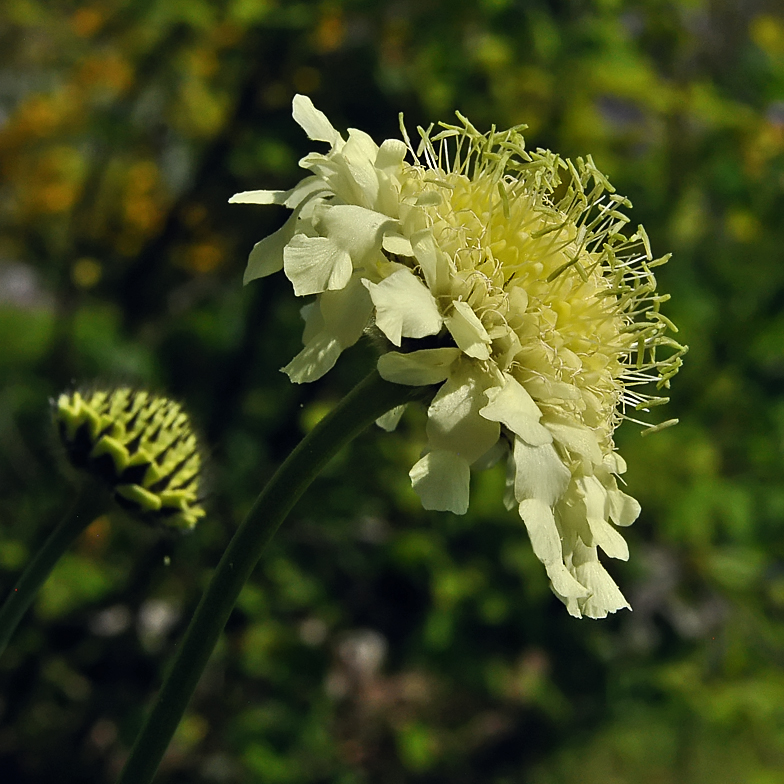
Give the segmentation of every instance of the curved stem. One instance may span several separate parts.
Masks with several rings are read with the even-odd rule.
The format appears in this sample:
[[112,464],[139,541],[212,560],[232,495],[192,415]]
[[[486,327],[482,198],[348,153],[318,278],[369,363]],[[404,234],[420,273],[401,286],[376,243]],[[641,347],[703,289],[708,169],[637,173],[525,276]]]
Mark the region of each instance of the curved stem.
[[294,504],[330,459],[378,417],[396,406],[415,399],[428,399],[433,389],[401,386],[383,380],[375,370],[361,382],[301,441],[268,482],[228,546],[190,623],[153,708],[135,743],[117,784],[150,784],[243,586],[249,578],[263,551]]
[[21,619],[59,559],[68,548],[93,520],[98,489],[94,484],[88,481],[83,483],[71,508],[52,532],[27,566],[0,609],[0,654],[1,656]]

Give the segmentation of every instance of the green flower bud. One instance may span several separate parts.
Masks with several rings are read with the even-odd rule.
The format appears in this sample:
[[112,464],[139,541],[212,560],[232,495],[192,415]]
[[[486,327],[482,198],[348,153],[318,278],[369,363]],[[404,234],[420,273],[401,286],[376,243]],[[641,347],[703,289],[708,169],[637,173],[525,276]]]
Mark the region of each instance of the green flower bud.
[[118,504],[146,521],[189,531],[205,513],[199,495],[201,456],[198,441],[190,425],[189,417],[177,402],[143,391],[123,387],[112,390],[79,391],[61,394],[54,404],[54,417],[69,460],[78,469],[87,471],[107,484]]

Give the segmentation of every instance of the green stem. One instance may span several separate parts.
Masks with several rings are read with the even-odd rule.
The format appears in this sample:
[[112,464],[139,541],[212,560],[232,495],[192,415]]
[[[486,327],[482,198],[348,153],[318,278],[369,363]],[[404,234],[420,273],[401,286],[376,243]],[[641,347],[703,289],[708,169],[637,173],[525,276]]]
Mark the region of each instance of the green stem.
[[343,399],[297,446],[269,481],[229,544],[190,623],[153,708],[135,743],[117,784],[147,784],[151,782],[244,584],[248,580],[264,549],[298,499],[331,458],[377,418],[396,406],[415,399],[427,399],[432,393],[432,389],[401,386],[384,381],[374,370]]
[[0,609],[0,656],[3,653],[18,624],[60,557],[93,520],[96,507],[96,495],[98,488],[91,482],[85,482],[81,485],[76,499],[70,510],[49,536],[28,565]]

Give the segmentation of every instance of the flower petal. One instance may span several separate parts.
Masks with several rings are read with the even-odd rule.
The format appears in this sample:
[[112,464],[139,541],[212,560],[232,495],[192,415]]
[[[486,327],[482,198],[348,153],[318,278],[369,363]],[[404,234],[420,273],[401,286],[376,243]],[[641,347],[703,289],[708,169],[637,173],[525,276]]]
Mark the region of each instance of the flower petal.
[[631,496],[619,490],[611,489],[608,492],[608,504],[610,517],[615,524],[619,526],[627,526],[632,524],[636,520],[640,513],[641,507],[638,501]]
[[468,356],[482,360],[490,359],[490,338],[485,328],[468,303],[454,300],[452,313],[444,319],[445,325],[453,337],[458,347]]
[[470,472],[468,461],[448,450],[435,450],[422,457],[411,469],[409,473],[413,487],[419,496],[425,510],[450,511],[456,514],[463,514],[468,510],[469,496]]
[[407,153],[407,148],[404,142],[398,139],[387,139],[381,145],[378,151],[375,162],[375,166],[380,169],[385,169],[395,171],[400,168]]
[[252,191],[246,191],[235,194],[229,199],[229,204],[244,203],[249,203],[263,205],[277,204],[280,205],[284,204],[291,191],[271,190],[254,190]]
[[307,314],[304,334],[305,348],[283,369],[295,383],[304,383],[316,380],[333,367],[342,351],[355,343],[363,333],[372,312],[372,301],[356,275],[343,290],[323,292],[317,301],[302,309]]
[[332,368],[340,355],[342,348],[337,338],[327,333],[320,333],[282,369],[294,383],[307,383],[319,379]]
[[500,422],[531,446],[540,446],[552,442],[552,436],[547,428],[538,422],[542,415],[537,405],[522,385],[509,375],[505,374],[505,384],[500,387],[492,387],[485,392],[490,403],[480,410],[480,414],[487,419]]
[[587,597],[589,590],[579,583],[562,562],[556,562],[545,567],[550,580],[552,589],[556,594],[567,606],[576,599]]
[[246,284],[253,280],[264,277],[279,271],[283,268],[284,260],[284,249],[293,236],[296,228],[297,221],[296,216],[292,215],[281,228],[255,244],[249,256],[247,265],[243,278],[243,283]]
[[526,526],[534,553],[539,560],[546,566],[554,563],[563,561],[560,537],[551,508],[546,502],[533,498],[522,500],[519,505],[519,514]]
[[560,421],[555,421],[548,419],[545,423],[548,429],[556,440],[572,452],[577,454],[589,460],[595,465],[601,465],[603,461],[603,455],[596,434],[590,429],[577,423],[568,423]]
[[398,234],[385,234],[382,241],[382,245],[383,249],[394,255],[412,257],[413,251],[410,240],[405,236]]
[[369,263],[380,250],[384,232],[395,225],[395,221],[387,216],[363,207],[351,204],[328,206],[318,215],[317,226],[318,232],[327,237],[338,247],[350,255],[353,265],[357,268]]
[[579,609],[585,615],[591,618],[604,618],[609,613],[613,613],[620,609],[626,608],[631,609],[615,582],[605,569],[598,559],[596,547],[588,547],[578,541],[573,558],[573,572],[577,580],[591,591],[591,595],[585,600],[579,600]]
[[354,191],[359,202],[364,206],[372,207],[377,204],[379,192],[379,172],[374,164],[380,149],[367,133],[354,129],[349,129],[349,138],[341,152],[349,175],[353,183]]
[[375,420],[376,425],[388,432],[394,431],[396,428],[406,408],[406,403],[395,407]]
[[490,450],[498,440],[500,433],[500,425],[479,415],[479,410],[484,402],[484,392],[487,386],[487,376],[476,368],[475,363],[463,362],[455,366],[450,376],[436,394],[428,409],[427,433],[430,447],[437,450],[442,449],[449,450],[461,456],[470,464]]
[[532,373],[529,378],[524,378],[523,380],[527,389],[536,399],[545,400],[553,398],[560,400],[579,400],[581,396],[578,388],[572,384],[565,382],[559,381],[536,375]]
[[293,99],[292,105],[293,109],[292,114],[294,120],[303,128],[310,139],[327,142],[334,146],[343,141],[341,136],[332,125],[324,113],[315,108],[310,98],[300,94],[296,94]]
[[610,452],[604,456],[604,466],[611,472],[619,475],[625,473],[627,469],[626,463],[622,457],[618,452]]
[[435,300],[426,286],[408,269],[402,267],[377,284],[364,280],[376,309],[376,324],[392,343],[399,346],[403,337],[420,338],[438,333],[443,322]]
[[554,592],[564,600],[588,596],[589,592],[567,569],[563,561],[561,541],[552,510],[547,504],[535,499],[530,499],[520,502],[519,513],[526,527],[535,555],[544,564]]
[[608,494],[601,482],[594,476],[580,477],[576,482],[576,486],[582,499],[585,510],[585,515],[592,539],[591,544],[599,546],[608,556],[622,560],[628,560],[629,554],[628,546],[623,537],[606,519],[608,506]]
[[461,355],[459,349],[450,347],[431,349],[410,352],[405,354],[397,352],[387,352],[379,358],[377,367],[380,374],[385,380],[395,383],[413,386],[427,386],[442,382],[450,375],[452,363]]
[[329,237],[309,237],[303,234],[297,234],[288,243],[284,249],[283,255],[284,267],[286,275],[292,283],[297,296],[302,296],[320,293],[328,289],[340,289],[346,285],[352,274],[352,263],[348,252],[337,246]]
[[434,295],[438,296],[448,291],[449,273],[448,261],[444,252],[437,247],[431,229],[425,229],[411,235],[411,243],[413,252],[420,266],[428,287]]
[[235,194],[229,199],[229,203],[246,203],[264,205],[274,204],[283,205],[291,209],[295,209],[306,200],[316,195],[325,193],[328,189],[326,183],[318,177],[311,176],[303,179],[298,184],[288,191],[272,190],[262,190],[246,191]]
[[531,446],[520,438],[515,438],[513,457],[516,469],[515,476],[515,495],[518,501],[537,499],[552,507],[565,493],[571,478],[571,473],[558,456],[552,444],[537,446]]
[[628,545],[622,535],[608,522],[600,518],[595,518],[589,517],[588,522],[593,538],[593,542],[596,546],[600,547],[605,554],[610,557],[625,561],[629,560],[629,550]]

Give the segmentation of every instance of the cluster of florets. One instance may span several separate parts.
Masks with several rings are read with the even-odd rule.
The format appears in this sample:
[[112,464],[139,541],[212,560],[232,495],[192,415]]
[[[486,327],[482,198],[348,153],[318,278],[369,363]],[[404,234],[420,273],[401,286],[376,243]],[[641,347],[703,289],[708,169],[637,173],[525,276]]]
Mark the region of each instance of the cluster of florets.
[[110,391],[99,390],[61,394],[54,404],[54,414],[60,436],[70,462],[77,468],[91,473],[108,486],[119,505],[147,521],[190,531],[205,513],[200,500],[200,473],[202,460],[197,439],[192,430],[188,416],[179,404],[166,398],[127,388],[118,388]]
[[[574,616],[600,617],[629,605],[597,557],[599,548],[610,557],[627,559],[628,547],[616,527],[630,525],[640,513],[637,502],[618,488],[617,478],[626,468],[614,447],[613,432],[628,410],[656,406],[667,399],[639,391],[640,385],[667,387],[686,350],[666,334],[673,326],[658,310],[667,297],[657,294],[653,269],[669,257],[654,259],[644,229],[625,235],[627,200],[617,195],[590,158],[570,161],[546,150],[526,151],[520,128],[482,134],[459,114],[460,124],[420,131],[421,141],[416,151],[401,124],[403,140],[386,140],[379,146],[364,132],[350,128],[346,141],[306,97],[295,96],[293,116],[310,138],[330,144],[330,152],[308,154],[299,164],[312,173],[289,191],[250,191],[233,196],[233,203],[282,204],[294,211],[283,227],[253,247],[245,282],[283,269],[298,296],[317,295],[304,309],[304,348],[284,370],[294,382],[310,382],[328,372],[342,352],[369,330],[384,337],[388,348],[379,358],[378,370],[386,380],[407,385],[441,385],[428,409],[427,449],[409,472],[425,508],[464,513],[468,508],[470,471],[507,461],[507,506],[517,508],[555,592]],[[394,426],[396,412],[383,419],[383,426]]]

